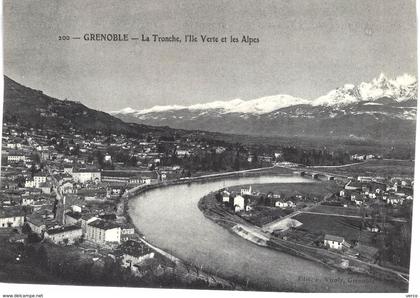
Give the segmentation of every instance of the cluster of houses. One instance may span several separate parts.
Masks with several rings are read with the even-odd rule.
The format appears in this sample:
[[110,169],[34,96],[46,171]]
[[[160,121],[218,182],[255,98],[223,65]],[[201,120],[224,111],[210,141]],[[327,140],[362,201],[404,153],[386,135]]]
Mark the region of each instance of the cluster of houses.
[[253,210],[256,205],[260,202],[261,196],[267,197],[266,204],[271,207],[275,207],[283,209],[296,207],[296,205],[293,201],[284,199],[280,194],[276,194],[270,193],[266,194],[262,194],[259,192],[252,192],[252,185],[248,188],[244,188],[240,189],[240,192],[230,192],[226,189],[222,190],[218,195],[222,203],[236,213],[239,212],[248,212]]
[[396,206],[401,205],[406,201],[413,201],[413,180],[411,179],[393,178],[389,180],[379,177],[358,176],[357,179],[350,180],[339,193],[339,197],[347,199],[355,205],[359,207],[366,207],[378,200],[380,200],[389,205]]
[[369,154],[355,154],[350,156],[350,160],[359,161],[367,160],[378,159],[382,159],[382,156],[380,155],[375,154],[371,154],[367,153]]

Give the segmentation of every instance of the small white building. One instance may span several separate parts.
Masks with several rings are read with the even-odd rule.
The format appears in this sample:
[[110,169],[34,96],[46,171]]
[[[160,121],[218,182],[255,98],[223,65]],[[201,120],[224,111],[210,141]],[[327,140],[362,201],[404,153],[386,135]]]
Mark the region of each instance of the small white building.
[[342,250],[345,240],[343,237],[326,234],[324,237],[324,245],[325,247],[340,250]]
[[277,201],[275,203],[275,207],[282,208],[287,208],[289,206],[287,202]]
[[229,192],[225,190],[222,192],[222,202],[228,202],[229,204],[230,196],[230,192]]
[[244,195],[252,195],[252,186],[250,186],[249,189],[241,189],[241,193],[242,197]]
[[34,188],[35,186],[34,180],[32,179],[26,179],[25,183],[25,187],[28,188]]
[[238,196],[235,196],[233,205],[234,207],[234,211],[237,212],[241,211],[245,209],[245,198],[240,195],[236,195]]

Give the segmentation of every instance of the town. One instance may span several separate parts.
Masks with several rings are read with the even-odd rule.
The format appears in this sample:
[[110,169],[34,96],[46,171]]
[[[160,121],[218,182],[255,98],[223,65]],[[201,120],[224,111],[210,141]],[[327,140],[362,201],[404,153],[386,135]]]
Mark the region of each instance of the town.
[[[316,180],[326,179],[333,187],[333,191],[321,184],[322,191],[300,185],[297,193],[285,191],[284,187],[277,191],[255,189],[251,186],[235,190],[226,189],[215,195],[223,210],[267,231],[273,238],[319,247],[325,247],[358,256],[370,251],[368,262],[377,263],[380,246],[390,237],[391,229],[384,233],[390,217],[399,218],[404,222],[411,214],[413,177],[389,177],[365,176],[343,177],[340,173],[322,176],[322,171],[332,171],[327,167],[343,161],[358,164],[383,158],[374,154],[352,154],[340,152],[335,156],[327,151],[304,150],[294,147],[246,145],[205,138],[196,132],[165,136],[148,133],[143,138],[113,133],[43,129],[25,126],[17,122],[4,121],[3,125],[1,186],[0,193],[0,235],[6,263],[21,264],[35,264],[37,268],[65,279],[84,284],[87,279],[94,284],[161,286],[174,286],[216,288],[234,288],[238,286],[200,270],[198,265],[187,264],[148,243],[140,231],[135,228],[127,214],[127,203],[129,198],[143,189],[233,171],[270,168],[297,176],[307,176]],[[326,234],[323,229],[303,230],[309,220],[331,227],[330,223],[307,217],[341,212],[345,215],[363,218],[363,225],[357,228],[384,236],[372,246],[361,241],[346,238],[335,229]],[[395,241],[389,245],[382,263],[399,268],[408,266],[410,260],[397,253]],[[303,159],[310,164],[316,161],[328,168],[310,169],[299,163]],[[40,111],[42,117],[57,117],[49,111]],[[113,272],[112,277],[104,277],[109,270]]]

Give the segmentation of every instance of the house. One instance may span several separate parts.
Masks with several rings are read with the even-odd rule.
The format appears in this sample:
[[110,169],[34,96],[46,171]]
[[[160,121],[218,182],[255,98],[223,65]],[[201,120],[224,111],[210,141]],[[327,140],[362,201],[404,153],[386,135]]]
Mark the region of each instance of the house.
[[372,225],[368,224],[366,228],[367,230],[371,232],[378,233],[380,232],[380,229],[378,225]]
[[111,221],[101,220],[103,219],[98,219],[91,222],[87,223],[86,228],[86,239],[98,244],[115,243],[120,243],[121,237],[121,228],[115,223]]
[[244,195],[252,195],[252,186],[250,186],[249,189],[241,189],[241,193],[242,197]]
[[21,227],[24,223],[25,214],[23,210],[19,208],[15,208],[11,207],[9,208],[0,208],[0,228]]
[[40,189],[42,193],[47,194],[51,194],[53,190],[53,186],[51,182],[44,182],[46,183],[42,183],[39,185],[39,189]]
[[363,200],[355,199],[354,202],[356,205],[357,206],[362,206],[363,204]]
[[26,196],[22,196],[22,198],[21,205],[24,206],[30,206],[34,204],[34,197],[27,195]]
[[287,208],[289,206],[287,202],[277,201],[275,203],[275,207],[282,208]]
[[128,240],[122,244],[119,248],[120,253],[122,258],[121,263],[122,267],[127,268],[134,270],[137,269],[133,266],[147,259],[152,259],[155,255],[154,251],[146,245],[144,243],[131,240]]
[[245,198],[240,195],[238,195],[234,197],[233,203],[234,211],[237,212],[244,210],[245,210]]
[[373,177],[365,176],[358,176],[357,179],[357,181],[362,182],[369,182],[373,181]]
[[74,193],[75,189],[74,191],[74,183],[73,183],[70,181],[65,181],[60,187],[62,193],[65,194],[70,194]]
[[287,200],[288,207],[292,208],[296,207],[296,204],[293,202],[289,200],[288,202]]
[[47,180],[47,176],[44,174],[35,174],[33,178],[34,184],[37,189],[41,184],[46,182]]
[[134,226],[133,226],[130,224],[124,224],[120,226],[121,228],[121,240],[126,240],[131,238],[135,235],[135,231]]
[[69,244],[69,245],[73,244],[79,240],[82,236],[82,230],[80,226],[76,225],[71,225],[67,226],[63,226],[50,229],[47,230],[44,235],[45,239],[47,239],[56,244]]
[[230,192],[229,192],[225,190],[222,192],[222,202],[229,202],[230,198]]
[[25,181],[25,188],[31,188],[35,187],[35,183],[33,179],[28,179],[28,177]]
[[190,156],[190,152],[187,150],[178,149],[175,154],[176,154],[178,158],[183,158],[188,157]]
[[326,234],[324,237],[324,245],[325,247],[340,250],[342,250],[343,246],[343,245],[345,242],[344,238],[343,237]]
[[53,228],[58,226],[58,222],[54,219],[42,216],[43,215],[38,214],[34,214],[28,217],[26,222],[34,233],[43,236],[45,231],[48,229]]

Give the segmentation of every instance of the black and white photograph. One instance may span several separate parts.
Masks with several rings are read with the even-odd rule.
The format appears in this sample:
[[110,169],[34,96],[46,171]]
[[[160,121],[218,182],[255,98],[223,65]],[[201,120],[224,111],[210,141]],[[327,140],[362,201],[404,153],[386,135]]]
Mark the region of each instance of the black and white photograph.
[[35,298],[58,297],[59,293],[82,297],[84,289],[105,295],[116,288],[138,296],[145,291],[163,291],[167,297],[180,290],[184,293],[239,293],[394,293],[401,297],[417,297],[413,259],[420,259],[412,243],[419,243],[412,223],[419,220],[413,215],[417,102],[417,29],[415,0],[195,0],[2,0],[3,90],[1,132],[0,224],[0,298]]

